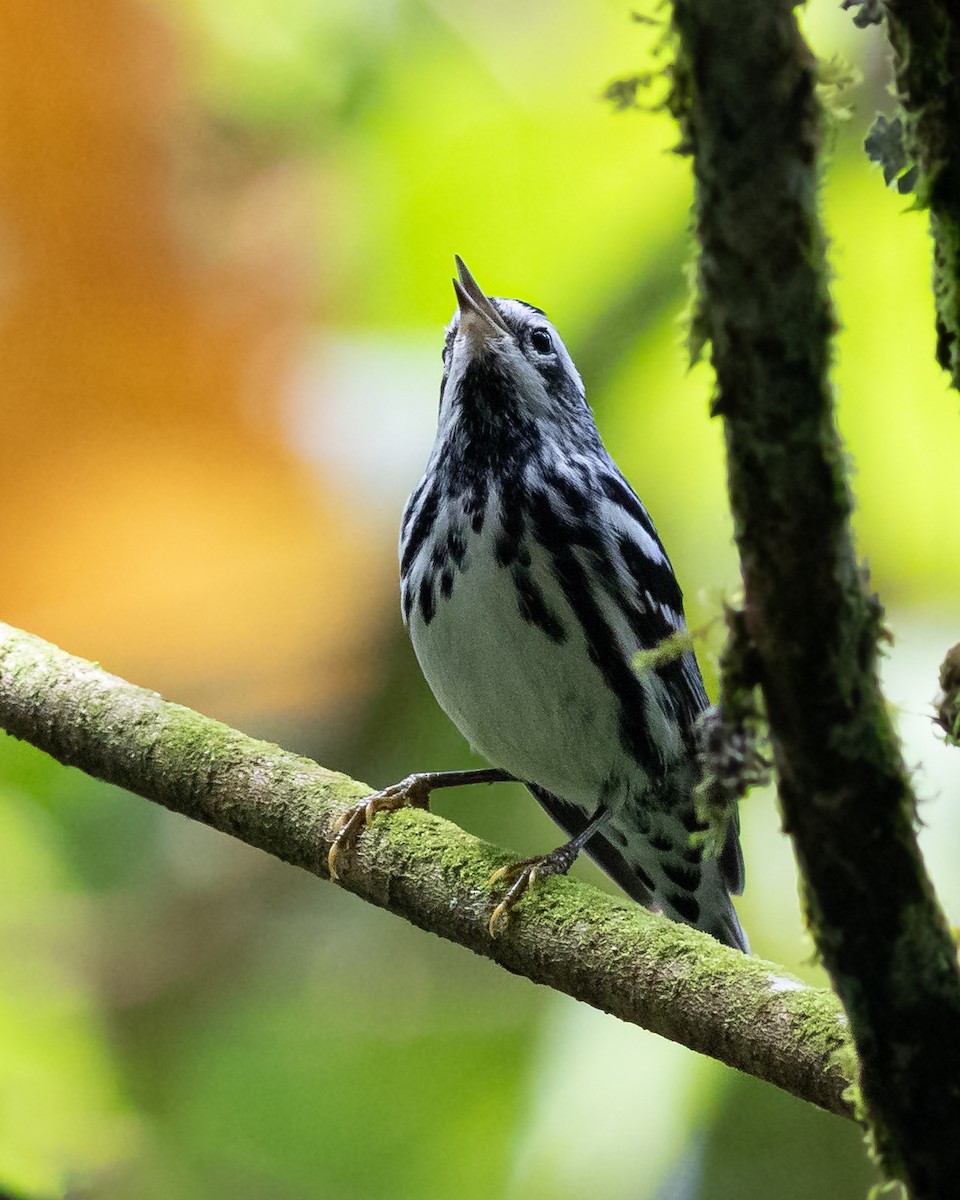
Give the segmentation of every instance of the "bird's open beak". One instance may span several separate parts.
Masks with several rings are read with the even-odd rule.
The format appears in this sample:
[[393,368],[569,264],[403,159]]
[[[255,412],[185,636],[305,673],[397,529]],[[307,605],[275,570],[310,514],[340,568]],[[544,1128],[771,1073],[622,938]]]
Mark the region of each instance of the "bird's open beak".
[[460,318],[459,331],[471,342],[475,349],[481,349],[504,333],[510,335],[510,331],[500,314],[478,285],[460,256],[455,256],[459,279],[454,279],[453,284],[459,307]]

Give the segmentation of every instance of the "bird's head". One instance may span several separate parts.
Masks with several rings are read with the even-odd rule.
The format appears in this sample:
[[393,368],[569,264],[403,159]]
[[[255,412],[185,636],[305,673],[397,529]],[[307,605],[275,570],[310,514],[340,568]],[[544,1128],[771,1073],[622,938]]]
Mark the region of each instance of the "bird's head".
[[509,431],[519,435],[528,430],[562,435],[593,428],[581,378],[557,331],[540,309],[520,300],[486,297],[461,259],[456,257],[458,278],[453,281],[458,307],[447,329],[443,355],[440,420],[441,428],[475,431],[480,438]]

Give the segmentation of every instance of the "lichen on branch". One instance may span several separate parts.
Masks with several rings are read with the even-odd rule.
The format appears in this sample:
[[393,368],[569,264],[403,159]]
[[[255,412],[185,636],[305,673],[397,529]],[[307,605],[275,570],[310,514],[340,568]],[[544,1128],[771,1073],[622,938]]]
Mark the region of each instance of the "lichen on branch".
[[904,118],[904,138],[907,153],[918,169],[915,190],[918,204],[929,209],[933,248],[933,289],[936,308],[937,360],[950,374],[954,388],[960,389],[960,155],[957,138],[960,127],[960,13],[956,5],[935,0],[884,0],[887,32],[893,49],[897,91]]
[[904,1180],[916,1197],[950,1195],[960,1172],[960,973],[948,928],[915,841],[916,803],[876,675],[883,614],[858,564],[850,527],[852,500],[828,376],[834,327],[818,201],[822,116],[816,95],[817,67],[787,0],[673,0],[679,46],[673,105],[694,161],[697,268],[696,337],[708,341],[717,383],[712,410],[723,418],[731,504],[744,584],[743,615],[769,724],[783,818],[799,861],[808,920],[827,970],[851,1020],[871,1130],[887,1176]]
[[[377,818],[337,867],[342,885],[364,899],[522,975],[772,1083],[833,1113],[851,1116],[852,1051],[843,1014],[831,993],[805,986],[781,968],[722,946],[710,937],[566,877],[541,881],[494,940],[488,933],[491,872],[517,858],[424,811],[404,810]],[[363,784],[133,686],[30,635],[0,624],[0,727],[68,764],[208,825],[326,879],[327,856],[338,822],[346,807],[371,791]]]

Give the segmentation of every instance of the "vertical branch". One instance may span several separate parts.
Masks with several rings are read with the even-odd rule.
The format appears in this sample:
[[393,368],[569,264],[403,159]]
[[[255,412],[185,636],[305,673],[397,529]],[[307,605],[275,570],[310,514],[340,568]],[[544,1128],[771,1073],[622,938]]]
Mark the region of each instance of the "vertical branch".
[[933,283],[937,318],[937,358],[942,367],[950,372],[954,388],[960,389],[960,154],[956,143],[960,129],[960,15],[955,6],[935,0],[885,0],[888,33],[894,52],[894,65],[899,96],[905,115],[905,134],[908,152],[920,171],[915,190],[920,203],[929,207],[934,247]]
[[800,36],[789,0],[674,0],[674,21],[680,40],[673,101],[694,157],[700,305],[694,328],[710,343],[717,384],[714,411],[723,417],[730,493],[746,594],[744,615],[770,722],[785,827],[793,839],[804,882],[806,911],[821,955],[848,1013],[861,1064],[861,1087],[878,1150],[887,1173],[908,1183],[915,1197],[947,1196],[960,1174],[960,975],[952,942],[914,839],[915,802],[877,681],[876,662],[882,611],[865,590],[850,533],[851,500],[828,380],[834,319],[827,290],[823,239],[816,211],[821,116],[815,93],[815,61]]

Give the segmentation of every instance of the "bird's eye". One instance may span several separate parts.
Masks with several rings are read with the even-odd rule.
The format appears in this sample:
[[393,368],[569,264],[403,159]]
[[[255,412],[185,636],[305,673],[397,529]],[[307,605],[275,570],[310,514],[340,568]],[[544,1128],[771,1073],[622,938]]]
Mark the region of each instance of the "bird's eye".
[[533,349],[539,354],[543,355],[551,353],[554,349],[552,339],[548,331],[542,328],[539,328],[532,331],[530,338],[530,343]]

